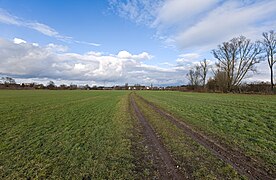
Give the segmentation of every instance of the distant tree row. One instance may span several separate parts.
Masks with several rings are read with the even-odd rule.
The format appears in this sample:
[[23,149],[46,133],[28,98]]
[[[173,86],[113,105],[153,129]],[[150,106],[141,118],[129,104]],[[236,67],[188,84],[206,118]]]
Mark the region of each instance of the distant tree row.
[[16,84],[15,80],[13,78],[9,77],[1,77],[0,82],[0,84]]
[[53,82],[55,81],[49,81],[46,85],[35,83],[22,83],[20,84],[16,83],[14,79],[10,77],[4,77],[0,78],[0,89],[40,89],[59,90],[159,90],[163,89],[159,87],[148,86],[144,86],[139,84],[135,84],[131,86],[129,86],[127,82],[126,84],[121,86],[117,85],[109,87],[105,86],[95,86],[97,85],[89,86],[88,84],[84,85],[77,85],[73,84],[67,85],[65,84],[57,85]]
[[1,78],[0,79],[0,89],[40,89],[59,90],[73,90],[80,89],[84,90],[91,89],[98,89],[95,86],[91,87],[88,85],[80,86],[73,84],[68,85],[64,84],[62,84],[59,86],[58,86],[52,81],[50,81],[46,84],[48,85],[39,84],[34,82],[32,83],[24,83],[18,84],[13,78],[9,77],[3,77]]
[[[225,42],[220,45],[218,45],[217,49],[212,50],[212,54],[217,61],[214,67],[211,67],[205,59],[199,63],[199,65],[192,67],[186,75],[190,85],[195,89],[200,88],[206,89],[211,87],[224,92],[231,92],[238,88],[242,86],[242,80],[244,80],[246,76],[250,72],[257,72],[256,65],[257,64],[264,60],[267,60],[270,70],[270,74],[271,76],[270,81],[271,91],[273,92],[274,85],[273,78],[273,67],[276,61],[275,57],[276,49],[276,34],[274,31],[271,31],[263,33],[263,39],[260,41],[253,42],[249,39],[243,36],[238,37],[234,38],[227,42]],[[206,78],[207,74],[210,69],[212,69],[214,76],[209,79],[206,87]]]

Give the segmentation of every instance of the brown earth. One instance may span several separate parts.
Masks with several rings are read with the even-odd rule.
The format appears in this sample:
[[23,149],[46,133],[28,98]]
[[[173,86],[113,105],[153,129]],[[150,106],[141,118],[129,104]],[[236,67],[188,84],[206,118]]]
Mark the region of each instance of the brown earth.
[[168,151],[159,139],[153,129],[139,109],[132,95],[131,94],[130,100],[131,106],[133,110],[135,115],[143,129],[142,133],[144,137],[145,141],[144,143],[146,148],[148,149],[151,154],[153,162],[155,167],[158,172],[158,177],[154,177],[160,179],[186,179],[184,175],[178,170],[176,165],[174,161],[170,155]]
[[[234,168],[241,174],[244,175],[250,179],[264,179],[268,180],[272,179],[276,179],[275,173],[274,175],[266,171],[264,167],[260,165],[258,161],[250,157],[222,142],[215,141],[215,140],[195,130],[187,124],[182,120],[176,118],[170,114],[162,110],[152,103],[148,101],[140,96],[136,95],[143,101],[151,108],[165,118],[182,130],[187,135],[210,151],[216,156],[227,163],[229,163]],[[140,112],[140,118],[144,118]],[[135,103],[132,97],[133,105]],[[138,107],[136,106],[137,111],[139,111]]]

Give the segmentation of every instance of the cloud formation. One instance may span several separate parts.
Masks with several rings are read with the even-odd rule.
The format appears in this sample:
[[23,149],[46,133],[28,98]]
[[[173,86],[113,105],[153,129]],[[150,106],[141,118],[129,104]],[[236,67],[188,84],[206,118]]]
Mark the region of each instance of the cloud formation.
[[[116,54],[103,54],[99,52],[89,52],[82,54],[68,52],[68,48],[65,46],[54,44],[49,44],[45,46],[40,46],[35,43],[31,43],[19,38],[15,38],[11,41],[0,38],[0,76],[6,75],[14,77],[17,79],[27,79],[39,82],[43,82],[51,80],[68,83],[72,82],[80,84],[112,85],[128,83],[133,84],[137,83],[147,85],[153,84],[156,85],[173,85],[186,84],[187,80],[185,76],[189,69],[200,61],[202,57],[196,53],[181,54],[173,63],[164,62],[159,64],[162,66],[154,65],[148,65],[146,62],[152,58],[153,56],[146,52],[143,52],[139,54],[133,54],[127,51],[121,51]],[[248,80],[266,80],[269,76],[268,65],[264,62],[258,65],[259,74]]]
[[22,39],[18,38],[14,38],[13,41],[16,45],[17,44],[26,43],[26,41]]
[[183,69],[175,67],[171,68],[163,68],[156,66],[148,65],[143,63],[152,57],[149,53],[145,52],[138,54],[132,54],[126,51],[121,51],[117,54],[104,54],[97,52],[90,52],[82,54],[68,52],[66,47],[54,44],[49,44],[46,46],[40,46],[29,43],[17,37],[14,42],[0,38],[0,74],[5,75],[9,75],[13,77],[24,79],[24,78],[39,79],[47,79],[77,82],[89,82],[95,84],[103,84],[104,82],[111,85],[129,83],[138,83],[148,85],[152,83],[160,85],[173,84],[183,84],[183,77],[186,71]]
[[62,35],[53,28],[45,24],[33,21],[23,19],[18,17],[11,14],[5,10],[0,8],[0,23],[24,27],[37,31],[47,36],[55,38],[61,41],[68,42],[72,42],[80,44],[84,44],[92,46],[100,46],[100,44],[96,43],[92,43],[88,42],[75,40],[71,37]]
[[[253,39],[260,38],[262,32],[275,29],[276,25],[275,17],[276,5],[276,1],[266,0],[248,0],[244,1],[238,0],[203,0],[164,0],[160,1],[154,0],[150,7],[147,1],[130,0],[123,2],[116,0],[110,0],[110,6],[117,11],[120,16],[140,24],[145,24],[152,28],[156,29],[156,33],[157,37],[169,46],[177,46],[178,48],[186,50],[191,48],[208,50],[224,41],[226,41],[236,36],[243,35]],[[146,19],[142,17],[147,17]]]
[[218,1],[216,0],[203,0],[205,1],[199,0],[188,1],[182,0],[172,0],[168,1],[165,1],[162,6],[158,8],[157,13],[155,19],[153,23],[156,26],[168,26],[177,24],[182,23],[186,23],[192,19],[199,18],[200,14],[205,12],[215,5]]
[[119,58],[123,59],[127,59],[142,60],[148,60],[152,58],[153,57],[146,52],[143,52],[137,55],[133,55],[126,51],[120,51],[117,56]]
[[163,1],[157,0],[153,0],[149,1],[147,0],[130,0],[126,1],[116,0],[109,0],[109,3],[110,9],[121,17],[134,21],[137,23],[145,24],[150,25],[155,18],[157,11],[157,7],[160,7]]
[[[276,1],[265,1],[259,2],[252,4],[246,5],[241,2],[243,1],[230,1],[224,3],[220,6],[216,8],[211,11],[203,18],[190,27],[184,30],[175,36],[176,41],[181,48],[195,47],[200,46],[207,46],[211,47],[221,42],[226,41],[232,38],[243,34],[253,39],[260,38],[262,32],[275,28],[275,23],[273,19],[274,14],[276,9]],[[272,26],[268,27],[263,23],[270,21]],[[255,31],[254,35],[251,31]]]

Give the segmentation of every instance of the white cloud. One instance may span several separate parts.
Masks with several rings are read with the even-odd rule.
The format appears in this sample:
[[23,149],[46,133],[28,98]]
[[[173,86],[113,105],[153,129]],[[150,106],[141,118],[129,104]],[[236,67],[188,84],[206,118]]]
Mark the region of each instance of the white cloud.
[[[66,52],[68,49],[68,47],[61,45],[59,45],[51,43],[47,45],[46,48],[48,51],[57,52]],[[33,42],[33,44],[35,47],[36,45],[35,43],[35,46]]]
[[143,52],[137,55],[133,55],[126,51],[120,51],[117,56],[119,58],[123,59],[127,59],[142,60],[148,60],[152,58],[153,57],[146,52]]
[[203,60],[204,59],[199,59],[202,57],[199,54],[195,53],[188,53],[186,54],[180,54],[176,60],[177,68],[179,68],[184,69],[188,71],[190,69],[195,65],[199,63],[199,62]]
[[[153,1],[151,6],[147,5],[148,1],[143,0],[138,2],[135,0],[130,0],[123,2],[116,0],[110,0],[112,9],[117,11],[120,16],[139,24],[142,23],[156,30],[154,37],[163,42],[166,47],[176,47],[189,53],[179,55],[175,62],[171,62],[161,63],[161,65],[165,65],[175,70],[179,70],[186,71],[204,58],[202,54],[206,55],[210,57],[210,51],[223,42],[238,36],[243,35],[253,40],[261,39],[261,33],[275,29],[276,25],[275,15],[276,9],[276,0],[228,0],[224,1],[220,0],[168,0]],[[258,69],[258,74],[252,74],[245,81],[269,81],[269,71],[265,61],[257,65]],[[210,64],[214,64],[214,60],[208,60]]]
[[175,65],[171,63],[167,62],[163,62],[161,63],[160,64],[160,65],[169,66],[170,67],[174,67]]
[[69,39],[69,37],[67,37],[59,35],[59,33],[54,29],[44,24],[39,23],[35,22],[25,23],[24,21],[23,25],[29,28],[36,30],[41,33],[48,36],[53,37],[55,37],[63,39]]
[[118,57],[124,59],[130,59],[132,56],[129,52],[125,51],[121,51],[118,53]]
[[[121,16],[137,23],[143,23],[156,30],[155,37],[166,44],[166,47],[177,47],[183,50],[188,50],[209,51],[214,48],[219,44],[236,36],[244,35],[255,40],[256,39],[261,38],[261,33],[276,28],[276,23],[275,18],[276,4],[275,0],[249,0],[244,1],[238,0],[229,0],[225,1],[219,0],[160,0],[162,1],[154,0],[150,6],[148,5],[149,1],[144,0],[140,1],[136,0],[130,0],[123,2],[116,0],[110,0],[111,7]],[[148,17],[146,18],[139,18],[141,17]]]
[[77,63],[74,65],[74,69],[78,71],[81,71],[86,69],[86,65],[81,63]]
[[24,27],[35,30],[47,36],[52,37],[65,42],[72,42],[80,44],[84,44],[92,46],[101,46],[99,45],[101,44],[82,41],[75,40],[71,37],[62,35],[53,28],[45,24],[33,21],[27,20],[22,19],[15,16],[0,8],[0,23]]
[[19,38],[14,38],[13,41],[15,44],[28,43],[24,40]]
[[101,52],[97,52],[91,51],[85,54],[98,57],[102,56],[102,53]]
[[[5,75],[9,75],[18,79],[35,79],[40,82],[39,79],[43,82],[46,80],[50,80],[66,82],[85,82],[85,84],[88,82],[99,85],[104,83],[112,85],[116,84],[133,83],[138,83],[148,85],[151,83],[162,85],[163,84],[182,84],[183,80],[182,76],[185,74],[184,70],[171,68],[163,68],[156,66],[144,64],[142,60],[150,59],[151,55],[146,52],[143,52],[139,54],[132,54],[126,51],[122,51],[115,55],[112,54],[108,55],[98,52],[90,52],[82,54],[72,53],[63,51],[63,46],[59,47],[59,45],[51,44],[44,46],[35,46],[31,43],[27,43],[15,44],[14,42],[3,39],[0,39],[0,74]],[[56,50],[60,48],[62,50]]]
[[161,25],[159,26],[164,26],[173,25],[180,22],[190,21],[190,19],[194,19],[196,15],[196,17],[200,15],[200,13],[204,12],[213,6],[219,1],[217,0],[203,0],[205,1],[199,0],[192,0],[194,1],[186,0],[170,0],[165,2],[163,5],[158,11],[155,21],[152,23],[156,26]]
[[87,45],[94,46],[98,47],[102,45],[98,43],[94,43],[82,41],[74,40],[75,43]]
[[46,25],[41,23],[35,22],[30,21],[19,18],[9,13],[3,9],[0,9],[0,22],[5,24],[9,24],[19,26],[26,27],[37,31],[47,36],[53,37],[64,40],[70,39],[70,37],[63,36],[59,34],[56,30]]
[[187,59],[195,60],[199,60],[197,59],[201,56],[199,54],[195,53],[189,53],[185,54],[180,54],[179,57]]
[[[199,21],[189,28],[185,29],[175,37],[176,41],[181,48],[199,47],[206,46],[213,47],[217,44],[221,43],[222,41],[226,41],[236,36],[242,35],[248,35],[251,30],[257,32],[259,38],[263,30],[265,29],[261,28],[260,30],[259,26],[263,26],[263,22],[272,21],[271,18],[275,12],[276,8],[276,1],[265,1],[254,4],[248,6],[244,6],[240,1],[229,1],[210,12],[209,12],[207,16]],[[260,25],[260,21],[262,24]]]
[[[255,82],[262,81],[266,82],[270,82],[270,71],[267,61],[264,61],[256,65],[257,71],[256,73],[249,73],[249,74],[245,80],[246,81]],[[274,72],[276,72],[276,66],[274,66]],[[274,80],[276,77],[274,73],[274,75]]]
[[[16,44],[11,41],[0,39],[0,74],[5,75],[9,75],[18,79],[33,79],[39,82],[44,82],[47,80],[52,80],[60,82],[72,82],[80,84],[91,84],[104,85],[102,84],[109,85],[129,83],[138,83],[148,85],[152,83],[155,85],[160,85],[185,84],[186,82],[185,75],[190,68],[201,60],[202,60],[200,55],[195,53],[181,54],[175,62],[175,64],[171,63],[164,63],[168,66],[165,68],[155,65],[150,65],[143,63],[142,59],[148,59],[144,57],[151,56],[148,53],[132,54],[126,51],[122,51],[115,55],[108,55],[98,52],[90,52],[82,54],[72,53],[57,50],[58,45],[51,44],[46,46],[35,46],[31,43],[24,43]],[[269,74],[268,67],[265,61],[258,65],[259,74],[247,79],[249,81],[258,80],[265,81],[269,81]]]
[[126,1],[114,0],[109,0],[110,9],[112,9],[115,13],[124,18],[129,19],[139,24],[145,24],[150,25],[154,20],[157,13],[157,8],[162,4],[163,0],[150,0],[152,1],[144,0],[130,0]]
[[40,45],[37,43],[32,43],[32,45],[38,47]]
[[[122,51],[115,55],[112,54],[108,55],[98,52],[90,52],[82,54],[73,53],[62,51],[57,51],[56,48],[48,48],[51,47],[59,47],[59,45],[52,44],[44,46],[35,46],[31,43],[26,42],[26,43],[15,44],[14,42],[3,39],[0,38],[0,75],[8,75],[23,80],[35,80],[38,82],[43,82],[51,80],[57,81],[61,84],[65,82],[72,82],[80,84],[84,84],[111,85],[128,83],[133,84],[138,83],[148,85],[152,83],[155,85],[177,85],[186,83],[185,75],[192,66],[202,60],[200,55],[195,53],[181,54],[175,62],[176,63],[164,63],[168,66],[165,68],[155,65],[149,65],[145,62],[140,60],[146,59],[151,56],[148,53],[132,54],[126,51]],[[261,80],[265,81],[269,80],[269,72],[266,62],[263,62],[258,66],[259,74],[253,76],[255,80]],[[249,77],[248,81],[253,79]]]
[[12,16],[7,12],[4,10],[0,8],[0,22],[7,24],[15,25],[20,26],[21,22],[20,22],[19,18],[15,17],[17,16]]

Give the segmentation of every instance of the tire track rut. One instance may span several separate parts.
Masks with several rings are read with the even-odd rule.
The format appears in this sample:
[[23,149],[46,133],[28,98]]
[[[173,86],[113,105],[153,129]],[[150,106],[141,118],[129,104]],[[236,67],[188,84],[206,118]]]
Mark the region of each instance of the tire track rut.
[[154,162],[157,167],[159,174],[160,172],[161,179],[176,179],[174,180],[186,179],[178,170],[174,161],[167,150],[159,139],[151,126],[148,122],[147,120],[139,109],[133,97],[133,95],[130,96],[131,105],[134,111],[135,115],[139,121],[139,122],[143,128],[143,132],[142,132],[146,140],[146,143],[151,152],[153,156]]
[[232,148],[225,144],[221,144],[202,134],[196,131],[184,122],[174,117],[170,114],[162,110],[152,103],[141,97],[135,94],[137,96],[143,101],[151,108],[165,118],[178,127],[178,128],[182,129],[184,133],[209,150],[216,156],[227,163],[233,166],[240,174],[244,175],[250,179],[264,179],[269,180],[276,179],[275,174],[270,174],[255,160]]

